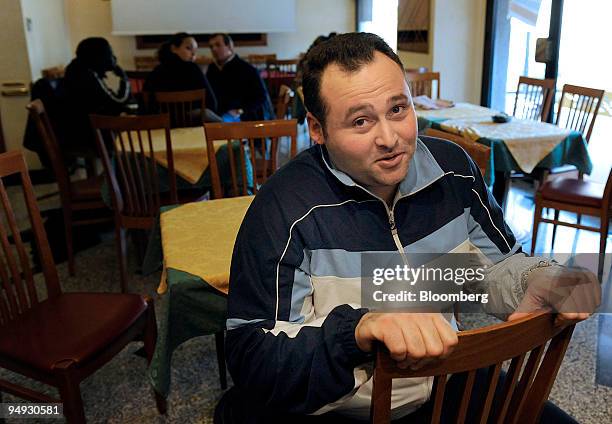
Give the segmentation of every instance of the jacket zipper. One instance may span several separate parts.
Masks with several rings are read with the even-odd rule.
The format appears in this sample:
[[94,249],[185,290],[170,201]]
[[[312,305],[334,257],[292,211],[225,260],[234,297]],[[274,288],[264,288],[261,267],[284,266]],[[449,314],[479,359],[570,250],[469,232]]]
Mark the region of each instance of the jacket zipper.
[[409,263],[402,244],[399,238],[398,231],[395,223],[394,214],[394,209],[397,199],[395,199],[393,205],[390,210],[387,205],[383,200],[383,203],[388,213],[388,217],[391,233],[397,249],[400,254],[405,265],[409,267]]

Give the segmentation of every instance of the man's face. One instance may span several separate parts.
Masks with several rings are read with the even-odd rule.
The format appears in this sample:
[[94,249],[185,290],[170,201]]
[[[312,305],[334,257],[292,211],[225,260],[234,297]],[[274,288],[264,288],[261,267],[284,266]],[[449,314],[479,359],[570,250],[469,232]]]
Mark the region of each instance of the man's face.
[[349,175],[368,190],[385,200],[391,199],[398,185],[406,176],[409,164],[416,148],[417,122],[409,90],[402,71],[396,62],[376,51],[374,60],[354,73],[346,73],[333,63],[325,69],[321,78],[320,93],[327,110],[325,136],[316,118],[309,114],[309,125],[311,137],[317,144],[325,144],[335,167]]
[[211,50],[211,53],[216,62],[220,63],[224,63],[233,53],[232,48],[228,45],[225,44],[222,36],[216,36],[209,40],[209,46]]

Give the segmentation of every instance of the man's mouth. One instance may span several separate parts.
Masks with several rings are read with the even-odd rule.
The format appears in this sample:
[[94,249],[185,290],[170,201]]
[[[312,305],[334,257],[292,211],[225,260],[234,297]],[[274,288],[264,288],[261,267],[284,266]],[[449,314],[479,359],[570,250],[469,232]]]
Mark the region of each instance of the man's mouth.
[[397,152],[395,153],[386,155],[376,161],[378,164],[384,168],[392,168],[396,166],[401,162],[403,158],[406,153],[404,152]]

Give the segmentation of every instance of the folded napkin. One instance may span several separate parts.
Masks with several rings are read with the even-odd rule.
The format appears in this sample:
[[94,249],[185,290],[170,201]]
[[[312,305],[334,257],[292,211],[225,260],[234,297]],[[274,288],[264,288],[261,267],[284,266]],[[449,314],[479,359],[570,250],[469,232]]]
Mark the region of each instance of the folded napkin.
[[431,99],[428,95],[421,95],[419,96],[413,97],[413,103],[417,108],[425,110],[434,110],[447,108],[455,106],[453,101],[439,99],[435,100]]

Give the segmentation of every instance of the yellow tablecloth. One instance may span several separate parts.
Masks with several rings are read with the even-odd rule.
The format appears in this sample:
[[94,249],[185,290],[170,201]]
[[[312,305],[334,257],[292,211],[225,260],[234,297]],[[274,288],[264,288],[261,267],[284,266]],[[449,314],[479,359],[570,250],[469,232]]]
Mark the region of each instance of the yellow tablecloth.
[[[231,257],[236,236],[245,214],[254,196],[239,197],[199,202],[186,204],[161,214],[160,219],[161,233],[164,263],[164,270],[170,268],[190,273],[201,278],[209,284],[224,293],[228,293]],[[167,287],[164,271],[158,291],[161,295],[166,291]]]
[[455,106],[448,108],[433,110],[426,110],[416,109],[416,113],[418,117],[430,120],[454,119],[473,118],[480,118],[478,117],[488,118],[499,113],[492,109],[468,103],[462,103],[460,102],[455,104]]
[[537,164],[549,154],[560,143],[569,135],[570,131],[554,125],[537,121],[513,119],[506,123],[497,124],[486,118],[470,118],[466,119],[453,119],[445,121],[440,124],[441,128],[450,132],[463,135],[475,140],[482,138],[503,140],[521,170],[528,173],[533,171]]
[[[202,126],[197,127],[183,128],[177,128],[171,129],[171,137],[173,152],[175,172],[179,176],[192,184],[197,183],[208,166],[208,160],[205,134]],[[151,136],[156,162],[165,167],[168,165],[166,151],[165,131],[161,129],[151,131]],[[227,143],[225,140],[214,140],[215,154],[221,146]],[[135,145],[135,151],[140,151],[139,146]]]

